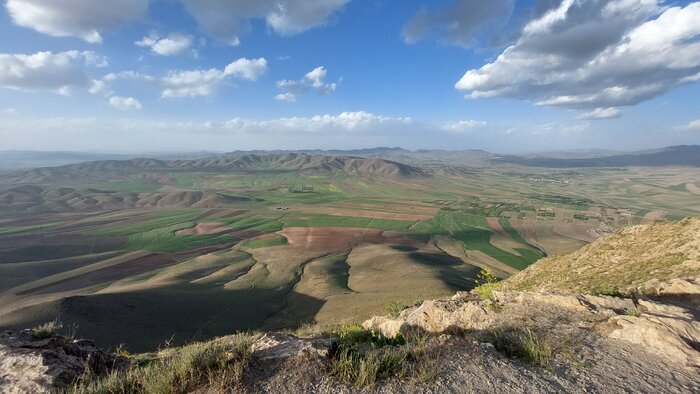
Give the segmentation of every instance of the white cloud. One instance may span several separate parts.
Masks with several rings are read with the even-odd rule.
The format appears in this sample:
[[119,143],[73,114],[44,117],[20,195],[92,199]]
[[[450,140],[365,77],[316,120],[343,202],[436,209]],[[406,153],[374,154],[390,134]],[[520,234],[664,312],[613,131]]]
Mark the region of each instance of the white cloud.
[[207,96],[214,94],[218,89],[222,85],[230,78],[249,80],[254,81],[267,71],[267,62],[265,58],[253,59],[247,59],[243,58],[229,64],[222,70],[217,69],[184,71],[172,72],[160,80],[160,83],[163,88],[162,96],[168,98],[186,97]]
[[691,131],[700,131],[700,119],[695,119],[697,120],[693,120],[686,124],[681,126],[675,127],[680,130]]
[[596,120],[616,118],[620,116],[620,112],[618,108],[610,107],[606,108],[597,108],[591,111],[584,113],[578,117],[578,119],[591,120]]
[[265,58],[251,59],[241,58],[226,66],[224,73],[233,77],[251,81],[257,81],[267,70],[267,61]]
[[90,85],[90,80],[84,71],[84,66],[89,65],[101,66],[106,63],[106,59],[88,51],[81,52],[77,51],[68,51],[59,53],[45,52],[39,52],[31,55],[19,54],[0,54],[0,87],[21,90],[33,91],[44,90],[52,91],[62,94],[68,94],[71,87],[84,87]]
[[351,0],[258,0],[254,1],[244,0],[181,0],[186,9],[198,23],[200,27],[210,35],[236,46],[240,41],[239,36],[251,30],[251,19],[263,19],[272,30],[283,35],[290,35],[302,32],[326,23],[330,17]]
[[141,103],[133,97],[124,97],[114,96],[109,99],[110,105],[120,110],[126,111],[127,110],[140,110],[142,107]]
[[190,35],[177,33],[167,35],[167,37],[161,37],[156,34],[150,34],[134,44],[141,47],[147,47],[151,49],[152,53],[163,56],[169,56],[178,55],[187,52],[190,48],[194,38]]
[[266,132],[300,133],[333,132],[343,132],[376,131],[380,128],[412,124],[412,119],[407,117],[389,117],[378,115],[363,111],[356,112],[343,112],[337,115],[326,114],[309,117],[294,117],[260,121],[256,120],[237,118],[228,121],[217,123],[209,122],[209,128],[224,131],[233,131],[257,133]]
[[337,83],[326,83],[325,79],[327,75],[327,70],[322,65],[309,72],[300,80],[285,80],[277,81],[276,85],[278,88],[288,91],[275,97],[275,99],[281,101],[295,102],[298,96],[311,90],[314,90],[323,95],[329,95],[335,91],[337,87]]
[[440,128],[444,131],[455,133],[461,133],[471,131],[477,129],[482,128],[488,124],[482,121],[470,120],[460,120],[462,121],[457,121],[443,122]]
[[150,0],[110,0],[108,4],[103,1],[95,0],[7,0],[6,7],[15,24],[33,29],[39,32],[53,36],[61,37],[74,36],[91,43],[102,43],[101,30],[112,28],[126,22],[143,18],[147,13]]
[[565,0],[558,7],[529,22],[516,43],[504,50],[496,60],[477,69],[468,70],[455,87],[466,92],[468,98],[506,97],[533,101],[539,105],[572,107],[586,109],[607,108],[633,105],[661,94],[681,84],[700,78],[700,2],[695,2],[683,7],[664,7],[656,0]]
[[275,100],[281,101],[292,102],[296,102],[297,98],[295,94],[289,93],[282,93],[275,96]]
[[267,62],[264,58],[254,59],[247,59],[243,58],[231,63],[222,70],[217,69],[184,71],[172,72],[160,80],[160,83],[163,88],[162,96],[167,98],[184,97],[209,96],[215,93],[230,78],[242,79],[254,81],[267,71]]
[[88,90],[91,94],[101,94],[105,96],[111,96],[112,94],[111,90],[110,90],[105,81],[101,80],[92,80],[90,86]]

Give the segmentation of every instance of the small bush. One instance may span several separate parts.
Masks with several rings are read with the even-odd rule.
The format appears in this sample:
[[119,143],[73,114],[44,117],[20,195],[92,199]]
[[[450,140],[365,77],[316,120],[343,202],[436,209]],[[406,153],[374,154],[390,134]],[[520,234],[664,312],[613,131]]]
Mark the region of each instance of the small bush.
[[486,270],[481,270],[480,274],[477,277],[476,282],[478,286],[474,290],[480,297],[483,301],[489,300],[493,300],[493,291],[498,280],[490,271]]
[[33,337],[37,339],[43,339],[51,337],[57,335],[59,331],[63,326],[59,321],[55,320],[55,321],[48,322],[32,328],[31,327],[30,331]]

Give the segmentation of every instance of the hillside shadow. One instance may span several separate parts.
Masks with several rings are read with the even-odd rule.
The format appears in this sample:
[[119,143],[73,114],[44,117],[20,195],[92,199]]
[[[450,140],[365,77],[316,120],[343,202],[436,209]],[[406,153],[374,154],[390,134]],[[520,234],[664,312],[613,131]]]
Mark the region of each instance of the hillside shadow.
[[[326,301],[298,293],[288,293],[288,289],[263,289],[255,288],[239,291],[231,291],[216,287],[188,285],[131,292],[69,297],[56,302],[38,305],[13,312],[3,318],[0,328],[16,330],[34,326],[57,318],[67,328],[74,328],[78,337],[93,339],[101,348],[114,348],[123,343],[130,352],[144,352],[153,351],[165,345],[176,346],[196,341],[201,341],[242,331],[253,331],[271,328],[280,329],[295,329],[312,319]],[[266,327],[266,320],[285,309],[288,295],[294,297],[297,306],[304,306],[296,315],[285,314],[284,320],[275,319],[275,327]]]
[[452,291],[465,291],[470,290],[475,287],[475,280],[479,274],[481,268],[466,263],[458,258],[444,253],[432,252],[416,252],[408,253],[409,258],[413,261],[423,265],[431,267],[437,271],[439,279],[449,286]]

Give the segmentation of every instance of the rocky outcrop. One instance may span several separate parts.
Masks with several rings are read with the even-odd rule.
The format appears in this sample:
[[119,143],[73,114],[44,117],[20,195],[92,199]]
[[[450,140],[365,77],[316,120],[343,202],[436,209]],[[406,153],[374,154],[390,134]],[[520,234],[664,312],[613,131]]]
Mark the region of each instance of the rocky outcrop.
[[362,324],[365,329],[377,331],[390,338],[394,338],[400,332],[404,333],[414,330],[436,333],[448,332],[453,327],[461,330],[484,329],[494,323],[493,312],[490,312],[484,304],[475,301],[441,300],[423,302],[420,306],[404,310],[396,319],[376,316]]
[[323,338],[319,339],[303,339],[287,333],[266,333],[254,343],[251,350],[257,360],[262,361],[284,361],[296,358],[326,358],[330,357],[331,351],[336,344],[336,340]]
[[125,367],[127,363],[123,358],[97,349],[92,341],[82,340],[73,340],[65,337],[55,336],[40,339],[35,337],[27,330],[19,333],[7,332],[0,334],[0,393],[31,393],[52,392],[58,389],[66,387],[87,372],[99,375],[117,368]]
[[522,327],[535,330],[566,330],[572,327],[601,325],[609,328],[600,331],[612,339],[625,341],[641,346],[648,352],[691,367],[700,367],[700,324],[690,310],[653,301],[628,299],[605,296],[506,291],[493,291],[492,299],[484,301],[469,293],[459,293],[450,300],[425,301],[419,306],[403,310],[398,317],[376,316],[364,322],[363,327],[391,338],[416,330],[433,333],[446,333],[464,331],[482,331],[504,327]]
[[479,300],[469,293],[459,293],[450,300],[432,300],[423,302],[420,306],[403,310],[397,318],[376,316],[362,323],[365,329],[374,330],[392,339],[400,332],[419,330],[432,333],[443,333],[452,330],[484,330],[499,324],[506,324],[507,314],[497,312],[497,309],[507,306],[511,308],[540,309],[544,304],[554,308],[574,310],[580,313],[598,315],[598,319],[606,318],[623,314],[628,310],[636,310],[633,300],[604,296],[503,291],[493,291],[493,300],[485,301]]
[[689,311],[683,308],[650,301],[639,300],[639,308],[642,313],[638,316],[615,316],[610,320],[620,328],[611,332],[610,337],[634,343],[642,346],[650,352],[673,359],[678,360],[689,366],[700,367],[700,354],[698,346],[700,345],[700,324]]

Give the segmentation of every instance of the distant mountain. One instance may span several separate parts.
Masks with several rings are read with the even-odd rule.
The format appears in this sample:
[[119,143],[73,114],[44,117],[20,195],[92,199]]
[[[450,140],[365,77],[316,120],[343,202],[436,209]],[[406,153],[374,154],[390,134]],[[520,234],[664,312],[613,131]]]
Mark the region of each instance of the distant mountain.
[[179,152],[161,152],[134,154],[100,153],[84,152],[59,151],[0,151],[0,170],[9,170],[33,168],[46,167],[53,167],[90,161],[113,160],[126,160],[144,156],[161,158],[162,159],[190,159],[204,157],[210,157],[216,154],[211,152],[189,152],[185,153]]
[[641,151],[622,154],[585,158],[530,157],[516,156],[504,156],[494,159],[494,163],[510,163],[534,167],[563,168],[588,167],[619,167],[642,166],[685,166],[700,167],[700,145],[683,145],[651,150]]
[[310,155],[299,153],[261,155],[251,154],[239,156],[220,156],[191,160],[170,160],[148,159],[114,160],[93,161],[56,167],[49,167],[9,172],[0,176],[0,180],[18,183],[39,183],[61,181],[81,181],[112,180],[139,173],[180,172],[201,171],[214,173],[221,172],[242,172],[249,173],[259,171],[295,171],[305,175],[348,173],[356,175],[370,175],[396,178],[427,177],[427,172],[420,168],[384,159],[347,156],[332,156]]
[[65,210],[94,210],[140,208],[168,208],[172,209],[187,208],[212,208],[223,207],[230,203],[240,201],[242,197],[233,197],[213,192],[191,191],[180,191],[145,193],[115,192],[96,190],[78,190],[71,188],[49,188],[33,185],[21,185],[0,191],[0,208],[16,210],[50,209]]

